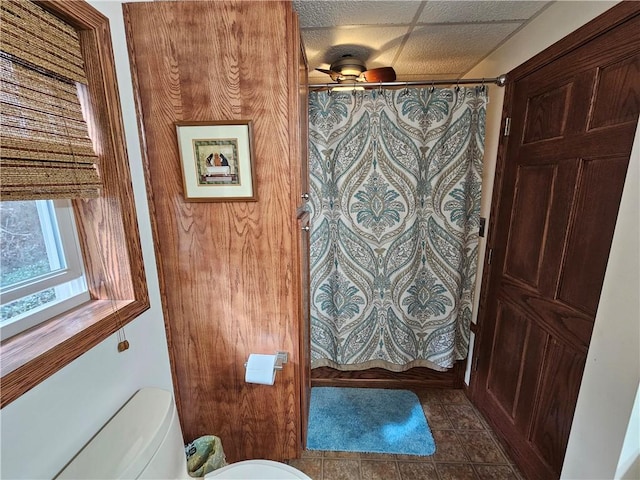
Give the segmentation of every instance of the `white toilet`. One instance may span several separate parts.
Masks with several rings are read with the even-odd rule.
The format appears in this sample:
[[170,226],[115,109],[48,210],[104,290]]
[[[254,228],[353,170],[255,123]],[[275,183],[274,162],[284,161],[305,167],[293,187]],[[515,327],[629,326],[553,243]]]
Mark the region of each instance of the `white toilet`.
[[[162,479],[181,480],[192,479],[188,474],[182,434],[174,401],[170,392],[155,388],[145,388],[138,391],[71,461],[56,478],[61,479]],[[305,474],[288,465],[268,460],[249,460],[229,465],[205,475],[205,479],[230,480],[248,480],[252,479],[269,480],[313,480]]]

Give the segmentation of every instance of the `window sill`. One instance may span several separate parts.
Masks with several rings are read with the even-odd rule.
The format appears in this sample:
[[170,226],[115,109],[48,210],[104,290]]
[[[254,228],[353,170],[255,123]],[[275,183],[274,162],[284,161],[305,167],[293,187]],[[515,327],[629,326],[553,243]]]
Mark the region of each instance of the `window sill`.
[[128,323],[150,307],[148,301],[124,300],[93,300],[6,340],[0,346],[0,372],[2,386],[0,400],[0,409],[8,404],[71,362]]

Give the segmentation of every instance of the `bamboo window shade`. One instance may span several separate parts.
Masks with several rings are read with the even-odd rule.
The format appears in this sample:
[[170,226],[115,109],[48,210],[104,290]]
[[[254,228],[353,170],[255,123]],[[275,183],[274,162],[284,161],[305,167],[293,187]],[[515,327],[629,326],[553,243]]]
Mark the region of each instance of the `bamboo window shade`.
[[78,34],[72,27],[47,11],[27,0],[0,0],[0,112],[1,116],[0,171],[0,194],[2,200],[23,200],[65,198],[86,198],[99,196],[101,183],[96,164],[98,159],[91,141],[79,97],[86,87],[87,82]]

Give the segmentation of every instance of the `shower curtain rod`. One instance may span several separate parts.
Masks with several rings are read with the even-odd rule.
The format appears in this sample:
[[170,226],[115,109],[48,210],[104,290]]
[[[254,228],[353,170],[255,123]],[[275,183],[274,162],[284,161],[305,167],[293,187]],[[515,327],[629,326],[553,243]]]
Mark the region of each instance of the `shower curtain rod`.
[[416,81],[371,82],[335,83],[311,84],[308,87],[309,89],[318,90],[328,89],[329,90],[339,87],[344,87],[348,88],[357,87],[369,88],[386,87],[410,87],[425,86],[448,85],[490,84],[495,84],[500,87],[504,87],[507,78],[505,74],[494,78],[454,79],[440,79]]

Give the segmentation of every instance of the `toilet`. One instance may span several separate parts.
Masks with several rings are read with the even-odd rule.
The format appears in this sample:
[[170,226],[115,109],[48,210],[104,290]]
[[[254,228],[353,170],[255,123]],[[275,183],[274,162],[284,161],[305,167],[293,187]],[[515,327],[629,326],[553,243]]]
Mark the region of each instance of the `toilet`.
[[[56,479],[161,479],[184,480],[193,478],[188,475],[182,434],[174,401],[171,392],[156,388],[143,388],[137,392],[67,465],[58,475]],[[229,480],[249,480],[253,479],[268,480],[312,480],[307,475],[288,465],[270,460],[248,460],[226,466],[205,475],[204,479]]]

